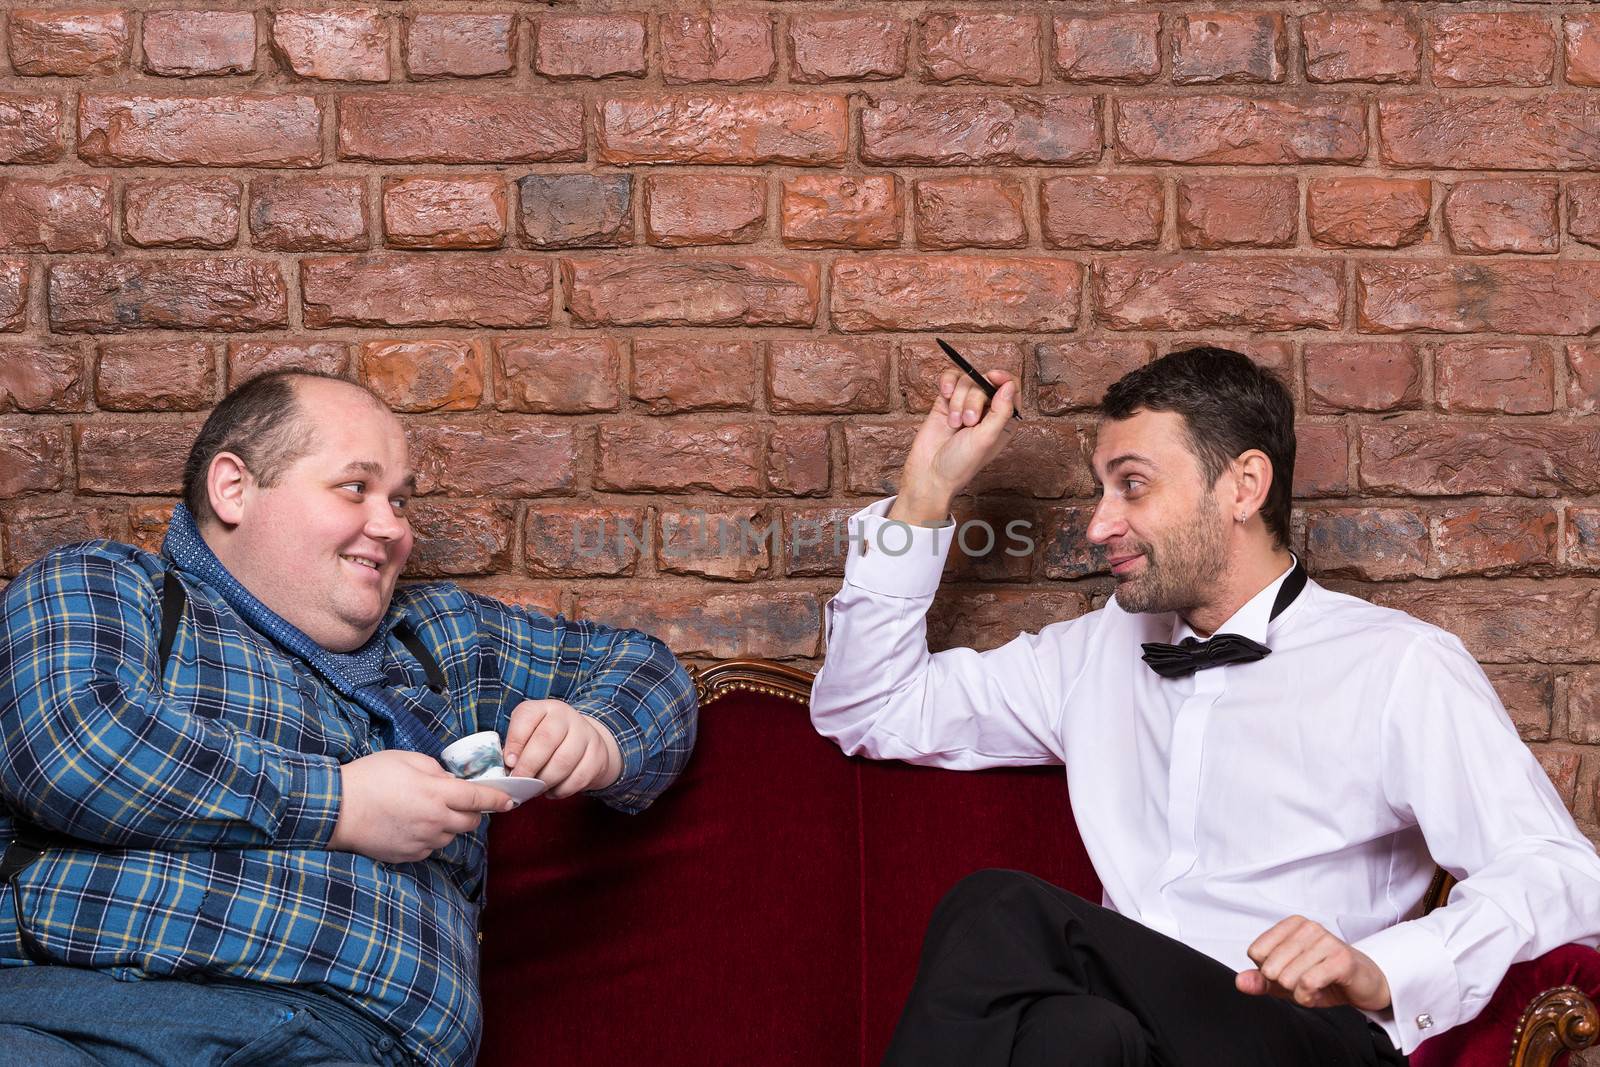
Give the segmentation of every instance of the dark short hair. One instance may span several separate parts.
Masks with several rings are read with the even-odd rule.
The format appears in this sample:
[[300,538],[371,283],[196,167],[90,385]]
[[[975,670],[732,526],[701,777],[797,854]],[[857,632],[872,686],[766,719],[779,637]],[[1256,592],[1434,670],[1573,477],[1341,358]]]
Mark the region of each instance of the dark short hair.
[[1273,477],[1261,514],[1280,547],[1289,545],[1292,482],[1296,448],[1293,402],[1289,391],[1277,377],[1238,352],[1216,347],[1196,347],[1173,352],[1123,376],[1108,389],[1099,405],[1102,416],[1115,420],[1129,419],[1139,410],[1176,412],[1182,416],[1190,446],[1209,484],[1214,485],[1231,462],[1247,450],[1258,449],[1270,459]]
[[203,524],[216,518],[209,501],[207,475],[213,459],[222,451],[236,454],[260,485],[275,486],[287,468],[314,448],[315,429],[302,418],[294,383],[298,378],[318,378],[342,382],[368,393],[379,404],[384,403],[359,383],[320,371],[291,369],[268,372],[252,377],[230,391],[209,414],[187,455],[183,476],[183,499],[197,523]]

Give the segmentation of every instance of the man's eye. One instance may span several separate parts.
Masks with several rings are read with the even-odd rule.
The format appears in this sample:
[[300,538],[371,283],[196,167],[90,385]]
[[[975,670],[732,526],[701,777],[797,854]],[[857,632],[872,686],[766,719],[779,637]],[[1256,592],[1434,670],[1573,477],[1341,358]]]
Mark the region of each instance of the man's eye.
[[409,505],[409,498],[401,497],[391,499],[391,506],[397,511],[403,511],[408,509]]
[[347,489],[358,495],[363,494],[366,485],[362,482],[350,482],[341,484],[338,488]]

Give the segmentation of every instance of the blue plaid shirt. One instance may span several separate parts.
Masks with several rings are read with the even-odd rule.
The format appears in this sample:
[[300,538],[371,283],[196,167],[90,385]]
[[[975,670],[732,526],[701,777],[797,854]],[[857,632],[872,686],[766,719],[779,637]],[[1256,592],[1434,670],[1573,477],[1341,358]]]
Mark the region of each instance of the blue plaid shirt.
[[[0,845],[14,837],[10,811],[83,841],[86,847],[52,848],[20,878],[23,920],[53,960],[126,978],[202,976],[300,986],[339,998],[391,1030],[425,1065],[470,1064],[479,1042],[477,917],[485,875],[485,831],[460,836],[423,863],[389,864],[326,848],[341,804],[339,765],[386,747],[378,725],[362,708],[335,693],[308,667],[247,627],[210,586],[179,568],[189,599],[165,672],[158,662],[160,582],[173,561],[117,542],[91,542],[56,550],[24,571],[0,599]],[[663,644],[641,633],[540,616],[442,583],[398,589],[386,624],[404,615],[445,673],[447,693],[433,694],[422,667],[391,633],[384,665],[394,693],[444,740],[487,729],[505,732],[511,711],[522,699],[559,698],[604,723],[617,738],[625,765],[618,783],[596,795],[622,810],[641,810],[672,781],[688,758],[696,734],[692,681]],[[25,965],[8,888],[0,884],[0,966]],[[538,817],[527,808],[508,818]]]

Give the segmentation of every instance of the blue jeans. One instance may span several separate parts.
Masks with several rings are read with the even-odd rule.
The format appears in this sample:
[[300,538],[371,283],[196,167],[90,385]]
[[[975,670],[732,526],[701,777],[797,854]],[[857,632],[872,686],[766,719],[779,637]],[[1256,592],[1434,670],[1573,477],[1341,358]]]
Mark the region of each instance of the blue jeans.
[[298,1067],[359,1064],[407,1067],[414,1062],[374,1023],[332,999],[307,992],[257,984],[171,980],[119,981],[99,971],[57,966],[0,967],[0,1044],[6,1062],[37,1067]]

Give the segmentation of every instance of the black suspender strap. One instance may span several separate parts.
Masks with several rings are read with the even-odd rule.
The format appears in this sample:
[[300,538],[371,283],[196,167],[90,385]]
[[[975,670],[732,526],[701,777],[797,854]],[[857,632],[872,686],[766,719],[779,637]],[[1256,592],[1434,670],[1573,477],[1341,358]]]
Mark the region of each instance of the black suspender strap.
[[43,856],[49,844],[61,837],[13,815],[13,831],[15,836],[0,859],[0,877],[10,888],[15,922],[20,944],[28,959],[37,965],[50,962],[48,955],[23,920],[18,879],[26,868]]
[[48,843],[48,833],[32,823],[13,817],[16,835],[0,860],[0,880],[10,882],[22,871],[43,855]]
[[423,667],[429,689],[436,694],[443,694],[447,689],[445,677],[442,670],[434,657],[415,632],[409,620],[403,619],[397,623],[394,631],[396,636],[411,654]]
[[165,668],[169,659],[186,601],[186,590],[174,570],[168,570],[163,577],[161,605],[161,627],[159,643],[159,676],[164,676]]

